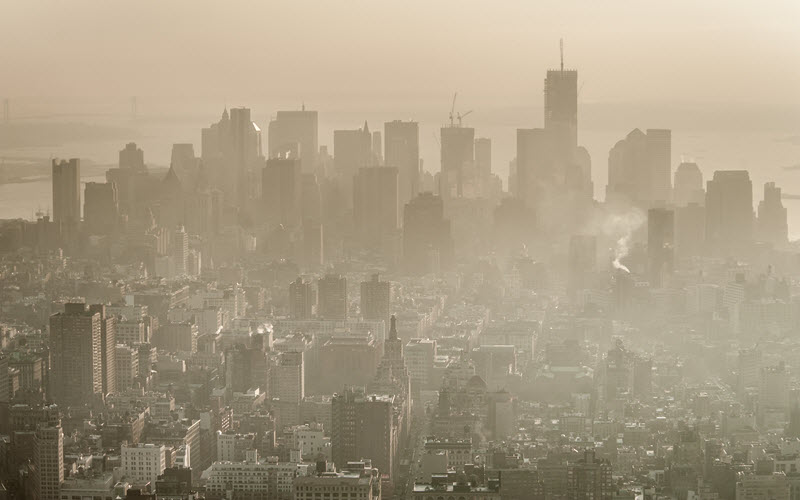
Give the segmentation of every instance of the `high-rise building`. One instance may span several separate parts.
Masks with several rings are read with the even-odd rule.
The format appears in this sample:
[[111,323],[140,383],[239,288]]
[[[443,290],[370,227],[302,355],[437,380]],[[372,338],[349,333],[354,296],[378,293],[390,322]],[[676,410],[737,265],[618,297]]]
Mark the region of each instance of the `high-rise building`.
[[517,129],[517,136],[516,168],[517,178],[516,182],[518,197],[522,199],[528,208],[535,208],[541,192],[557,177],[553,163],[553,146],[550,132],[544,129],[539,128],[535,129]]
[[712,252],[716,254],[726,254],[745,249],[752,244],[754,236],[754,224],[752,194],[752,183],[746,170],[738,171],[715,171],[713,178],[707,182],[706,199],[705,205],[706,211],[706,239]]
[[382,240],[388,235],[393,234],[397,231],[399,226],[398,219],[398,169],[393,167],[362,167],[357,172],[353,180],[353,212],[354,226],[357,236],[365,246],[375,249],[380,248]]
[[694,203],[689,204],[675,209],[675,252],[677,257],[681,259],[701,255],[704,249],[706,225],[706,209],[702,204]]
[[544,84],[544,128],[553,132],[556,144],[557,150],[574,150],[577,146],[577,129],[578,125],[577,104],[578,85],[577,87],[578,74],[576,70],[564,70],[562,58],[560,70],[548,70]]
[[53,396],[56,401],[68,405],[77,405],[90,404],[103,395],[102,348],[102,322],[100,313],[90,311],[84,303],[67,303],[63,313],[56,313],[50,317],[50,349],[52,362],[50,379],[53,385]]
[[331,406],[332,427],[331,431],[332,461],[337,464],[343,464],[369,458],[381,473],[391,476],[398,443],[397,429],[393,425],[393,396],[368,394],[357,388],[346,388],[342,393],[333,395]]
[[475,129],[458,126],[441,127],[441,169],[439,181],[439,193],[445,199],[461,197],[464,195],[464,183],[469,171],[473,169],[474,163]]
[[360,305],[361,313],[364,319],[373,320],[382,320],[388,325],[391,311],[391,283],[385,281],[381,281],[379,274],[373,274],[369,280],[361,283]]
[[350,130],[334,130],[334,163],[335,175],[348,205],[353,202],[353,180],[360,168],[372,166],[372,138],[366,121],[362,129]]
[[648,167],[650,174],[649,192],[652,200],[658,202],[670,202],[672,197],[671,144],[671,130],[665,129],[648,129],[646,133],[647,137],[647,147]]
[[70,225],[77,224],[81,219],[80,168],[80,159],[60,160],[54,159],[52,163],[52,183],[53,205],[53,222]]
[[223,191],[226,198],[236,205],[243,206],[258,194],[260,186],[256,181],[258,177],[258,169],[263,163],[261,130],[251,119],[250,108],[234,108],[223,112],[220,121],[202,130],[201,156],[204,167],[210,169],[213,184]]
[[674,266],[675,226],[673,209],[653,208],[648,211],[648,248],[647,246],[649,280],[651,287],[661,287],[663,283],[663,278],[666,273],[671,273]]
[[406,269],[410,272],[416,274],[423,274],[447,269],[452,265],[453,253],[453,243],[450,227],[450,221],[444,218],[444,208],[442,198],[429,192],[420,194],[405,206],[404,211],[403,236],[403,259]]
[[187,262],[189,255],[188,235],[184,227],[181,225],[174,230],[171,235],[171,254],[174,265],[174,276],[185,276],[190,273]]
[[398,190],[399,206],[403,206],[421,191],[419,141],[419,128],[417,122],[396,120],[384,123],[384,146],[385,150],[384,161],[386,166],[398,168]]
[[382,133],[378,130],[372,132],[372,164],[378,166],[383,166]]
[[101,326],[101,342],[102,380],[103,394],[107,395],[116,391],[116,327],[117,317],[106,313],[105,305],[99,304],[94,304],[89,307],[89,312],[99,314]]
[[348,309],[347,287],[346,278],[342,276],[334,274],[329,274],[318,280],[318,307],[317,316],[326,320],[342,320],[347,319]]
[[297,320],[310,319],[313,313],[313,307],[315,300],[314,291],[310,282],[305,282],[300,276],[296,280],[289,285],[289,313],[291,318]]
[[149,444],[127,445],[123,444],[120,451],[122,471],[125,475],[128,481],[132,483],[145,483],[149,482],[154,486],[159,475],[163,474],[166,466],[166,447],[162,444]]
[[576,500],[612,500],[615,490],[612,478],[612,465],[608,460],[596,458],[594,450],[585,450],[583,459],[568,465],[568,498]]
[[41,423],[36,428],[34,443],[34,471],[33,480],[37,500],[60,500],[60,490],[61,484],[64,480],[63,430],[60,421],[53,424]]
[[124,391],[134,386],[136,380],[139,372],[139,365],[138,350],[126,345],[120,344],[115,347],[116,355],[115,361],[116,365],[116,385],[118,391]]
[[251,119],[251,112],[249,108],[231,108],[230,113],[230,128],[231,154],[229,158],[230,166],[233,170],[232,174],[236,177],[237,187],[235,194],[239,203],[243,203],[254,196],[253,185],[258,176],[255,171],[262,163],[262,145],[261,130]]
[[119,153],[119,167],[122,169],[128,169],[140,171],[145,171],[145,166],[143,152],[135,143],[128,143]]
[[113,232],[118,222],[119,208],[117,186],[111,182],[101,183],[93,182],[89,182],[85,184],[84,197],[84,226],[90,234],[103,235]]
[[776,245],[785,245],[788,241],[788,233],[787,210],[783,205],[781,198],[781,188],[777,187],[774,182],[769,182],[764,184],[764,199],[759,203],[757,221],[758,237],[760,241],[766,242]]
[[271,225],[281,224],[288,228],[294,228],[300,224],[302,213],[302,199],[303,177],[301,170],[301,160],[290,158],[272,158],[267,161],[262,174],[262,196],[265,220]]
[[289,351],[280,353],[277,365],[273,367],[271,375],[271,382],[273,383],[271,396],[284,401],[299,405],[305,396],[304,355],[303,351]]
[[697,164],[693,162],[682,162],[676,169],[674,176],[673,202],[676,207],[682,207],[692,203],[703,204],[705,200],[705,193],[703,185],[703,175]]
[[644,208],[651,208],[656,202],[667,203],[671,198],[671,134],[670,130],[650,129],[645,133],[638,129],[635,129],[610,150],[608,162],[608,182],[605,200],[636,204]]
[[301,160],[302,173],[316,173],[318,158],[318,111],[307,111],[304,106],[301,111],[278,111],[275,119],[270,121],[268,129],[269,143],[269,158],[285,156],[287,152],[292,152],[296,158]]

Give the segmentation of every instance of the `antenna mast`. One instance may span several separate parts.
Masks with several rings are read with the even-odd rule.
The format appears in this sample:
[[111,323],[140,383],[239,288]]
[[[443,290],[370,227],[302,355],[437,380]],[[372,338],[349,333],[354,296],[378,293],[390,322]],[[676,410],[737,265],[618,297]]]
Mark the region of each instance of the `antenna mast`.
[[562,73],[564,70],[564,47],[563,38],[561,38],[560,41],[560,67]]

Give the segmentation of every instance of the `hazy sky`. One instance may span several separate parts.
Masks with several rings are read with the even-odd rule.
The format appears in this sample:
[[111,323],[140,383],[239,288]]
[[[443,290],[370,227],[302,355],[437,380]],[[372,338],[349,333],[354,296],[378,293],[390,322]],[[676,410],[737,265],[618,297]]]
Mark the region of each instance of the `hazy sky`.
[[241,99],[267,96],[318,103],[374,102],[376,106],[407,101],[437,101],[457,90],[476,106],[488,104],[540,103],[544,70],[558,65],[558,39],[565,38],[567,67],[578,67],[583,85],[581,101],[709,101],[775,105],[800,103],[800,1],[619,1],[577,2],[528,0],[514,1],[268,1],[25,1],[0,0],[0,68],[0,97],[179,96]]

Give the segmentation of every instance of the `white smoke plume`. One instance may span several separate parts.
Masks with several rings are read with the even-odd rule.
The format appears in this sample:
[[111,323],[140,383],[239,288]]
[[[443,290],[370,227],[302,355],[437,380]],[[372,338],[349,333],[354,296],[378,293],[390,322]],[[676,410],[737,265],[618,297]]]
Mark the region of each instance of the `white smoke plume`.
[[624,214],[609,214],[602,223],[602,233],[615,241],[615,248],[613,249],[614,257],[612,264],[614,268],[630,274],[630,270],[620,261],[627,256],[630,250],[630,242],[634,232],[646,221],[646,217],[642,211],[638,209],[632,209]]

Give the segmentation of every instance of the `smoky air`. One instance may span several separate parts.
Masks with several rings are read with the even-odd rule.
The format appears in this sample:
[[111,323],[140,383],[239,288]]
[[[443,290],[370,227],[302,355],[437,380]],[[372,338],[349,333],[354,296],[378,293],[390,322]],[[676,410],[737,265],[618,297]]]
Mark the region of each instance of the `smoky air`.
[[800,2],[608,2],[340,1],[248,2],[44,0],[0,4],[0,500],[794,500],[800,488],[800,66]]

